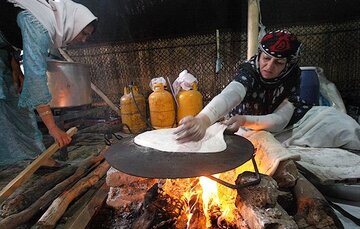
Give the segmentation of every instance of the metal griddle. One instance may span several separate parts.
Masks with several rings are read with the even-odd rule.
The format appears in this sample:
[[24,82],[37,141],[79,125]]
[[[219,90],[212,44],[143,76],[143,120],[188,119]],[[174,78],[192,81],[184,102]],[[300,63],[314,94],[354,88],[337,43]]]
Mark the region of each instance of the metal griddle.
[[179,178],[186,178],[203,176],[207,176],[231,170],[241,165],[247,161],[253,159],[254,151],[254,147],[250,141],[240,136],[234,135],[223,135],[228,148],[224,151],[213,153],[176,152],[165,152],[142,146],[135,144],[132,137],[122,139],[121,142],[111,145],[105,154],[106,159],[110,165],[118,170],[130,175],[151,178],[166,178],[170,179]]

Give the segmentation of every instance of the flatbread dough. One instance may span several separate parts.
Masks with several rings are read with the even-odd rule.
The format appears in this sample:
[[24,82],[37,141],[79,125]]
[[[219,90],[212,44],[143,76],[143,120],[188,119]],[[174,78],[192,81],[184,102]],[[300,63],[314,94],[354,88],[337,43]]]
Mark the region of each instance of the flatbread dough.
[[152,148],[158,150],[168,152],[188,152],[209,153],[213,153],[223,151],[226,149],[226,143],[224,139],[223,133],[226,128],[226,125],[215,123],[207,129],[206,133],[203,139],[197,142],[190,142],[179,144],[176,140],[176,135],[174,134],[175,128],[159,129],[145,132],[136,136],[134,139],[134,142],[139,145]]

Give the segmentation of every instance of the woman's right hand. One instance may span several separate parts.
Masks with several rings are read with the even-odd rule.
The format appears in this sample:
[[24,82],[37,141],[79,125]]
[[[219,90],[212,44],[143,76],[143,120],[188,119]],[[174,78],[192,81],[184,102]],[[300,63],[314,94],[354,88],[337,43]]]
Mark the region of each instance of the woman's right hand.
[[205,135],[207,129],[210,125],[210,121],[208,117],[204,115],[199,115],[195,117],[191,116],[187,116],[182,119],[179,123],[179,125],[174,132],[177,136],[176,140],[180,143],[183,143],[193,141],[198,141],[202,139]]
[[71,137],[68,136],[67,133],[62,130],[55,125],[55,126],[49,129],[49,133],[55,140],[58,144],[60,148],[61,148],[69,144],[71,141],[72,140]]

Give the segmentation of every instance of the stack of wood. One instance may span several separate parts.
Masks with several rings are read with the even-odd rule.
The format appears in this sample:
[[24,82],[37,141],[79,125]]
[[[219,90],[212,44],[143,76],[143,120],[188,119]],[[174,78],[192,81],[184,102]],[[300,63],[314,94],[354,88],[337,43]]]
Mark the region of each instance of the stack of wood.
[[[96,185],[102,193],[103,199],[99,198],[99,192],[96,200],[90,201],[87,204],[93,205],[95,201],[98,208],[106,197],[108,192],[107,187],[103,185],[104,179],[101,181],[110,166],[104,159],[103,154],[106,149],[105,147],[99,155],[92,155],[78,164],[70,165],[62,169],[32,181],[20,186],[20,182],[16,184],[20,191],[15,192],[13,184],[20,180],[19,176],[10,182],[8,186],[3,189],[2,193],[10,196],[1,203],[1,209],[0,213],[2,218],[0,221],[0,228],[16,228],[22,225],[33,226],[37,228],[54,228],[59,220],[75,199],[79,197],[91,188]],[[85,220],[80,214],[89,216],[94,214],[96,209],[89,209],[84,213],[80,212],[77,218],[69,224],[68,228],[85,228],[91,217]],[[30,175],[37,170],[31,164],[32,168],[27,167],[20,175],[24,177],[24,171],[32,171],[25,174],[29,178],[33,177]]]

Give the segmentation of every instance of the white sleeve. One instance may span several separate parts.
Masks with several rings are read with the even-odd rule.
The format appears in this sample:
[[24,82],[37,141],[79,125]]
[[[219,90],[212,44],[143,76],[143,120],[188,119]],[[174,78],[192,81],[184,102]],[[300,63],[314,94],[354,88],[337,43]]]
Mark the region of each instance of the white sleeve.
[[277,107],[277,108],[273,113],[266,115],[261,115],[257,116],[253,115],[245,115],[245,122],[244,127],[250,128],[254,130],[266,130],[272,132],[277,132],[282,130],[286,127],[290,120],[293,114],[295,108],[293,104],[286,99]]
[[244,86],[240,83],[236,81],[232,81],[223,89],[221,93],[214,97],[210,102],[200,113],[206,115],[210,120],[211,124],[215,123],[217,121],[229,112],[236,106],[241,103],[246,94],[246,90]]

